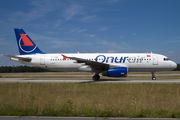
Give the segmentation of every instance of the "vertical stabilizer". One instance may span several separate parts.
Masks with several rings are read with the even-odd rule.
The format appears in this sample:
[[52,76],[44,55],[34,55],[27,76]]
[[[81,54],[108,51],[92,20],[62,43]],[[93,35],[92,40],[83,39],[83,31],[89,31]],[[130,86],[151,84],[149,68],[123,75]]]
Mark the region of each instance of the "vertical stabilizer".
[[38,54],[36,53],[43,54],[45,53],[41,51],[38,47],[31,39],[25,32],[23,29],[19,28],[15,28],[14,31],[15,29],[16,40],[17,38],[17,44],[19,49],[20,55],[33,54]]

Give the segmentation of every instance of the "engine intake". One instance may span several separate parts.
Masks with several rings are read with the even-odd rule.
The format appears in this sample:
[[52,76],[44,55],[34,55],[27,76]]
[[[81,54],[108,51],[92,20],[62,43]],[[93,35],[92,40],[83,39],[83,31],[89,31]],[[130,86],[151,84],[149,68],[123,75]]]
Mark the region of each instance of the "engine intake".
[[127,67],[116,67],[114,68],[110,68],[107,70],[102,72],[103,77],[104,76],[113,77],[127,77],[127,71],[128,71]]

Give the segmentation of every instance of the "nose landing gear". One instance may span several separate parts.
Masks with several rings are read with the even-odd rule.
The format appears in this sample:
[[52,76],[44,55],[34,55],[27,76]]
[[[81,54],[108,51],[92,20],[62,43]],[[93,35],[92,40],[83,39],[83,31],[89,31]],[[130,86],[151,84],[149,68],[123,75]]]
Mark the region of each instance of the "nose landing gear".
[[152,76],[152,80],[156,80],[155,73],[154,75],[154,71],[151,72]]

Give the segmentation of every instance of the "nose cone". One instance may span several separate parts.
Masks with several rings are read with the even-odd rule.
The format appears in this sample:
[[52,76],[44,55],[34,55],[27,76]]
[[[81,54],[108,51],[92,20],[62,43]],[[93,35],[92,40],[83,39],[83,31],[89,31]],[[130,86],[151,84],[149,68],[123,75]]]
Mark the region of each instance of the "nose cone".
[[172,69],[174,69],[178,66],[177,65],[175,62],[171,61],[171,65],[170,63]]

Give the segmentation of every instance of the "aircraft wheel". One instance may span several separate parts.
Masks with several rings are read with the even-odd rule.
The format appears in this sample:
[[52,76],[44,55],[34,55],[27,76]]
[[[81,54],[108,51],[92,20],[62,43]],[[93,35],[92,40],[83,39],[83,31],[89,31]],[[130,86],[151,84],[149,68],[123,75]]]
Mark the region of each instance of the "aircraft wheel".
[[99,80],[100,76],[98,75],[94,75],[93,78],[94,82],[95,81]]
[[152,80],[156,80],[155,74],[154,71],[151,72],[152,76]]

